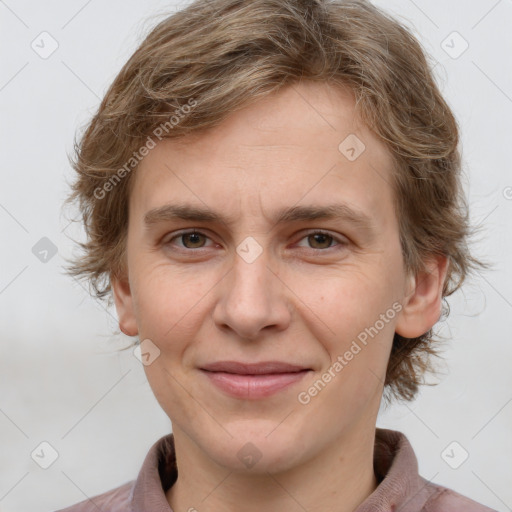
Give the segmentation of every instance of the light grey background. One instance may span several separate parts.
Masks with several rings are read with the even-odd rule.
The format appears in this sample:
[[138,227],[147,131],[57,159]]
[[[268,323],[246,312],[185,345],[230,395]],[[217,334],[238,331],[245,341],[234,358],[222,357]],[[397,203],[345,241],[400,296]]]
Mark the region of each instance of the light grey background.
[[[74,250],[69,237],[80,238],[82,233],[60,213],[71,172],[66,156],[71,150],[75,131],[89,119],[115,75],[159,17],[147,18],[180,8],[170,1],[82,0],[0,1],[0,67],[1,149],[0,228],[2,235],[0,277],[0,512],[47,511],[68,506],[134,479],[151,444],[170,431],[170,422],[154,398],[138,360],[128,351],[116,353],[128,340],[110,336],[116,327],[115,312],[103,309],[82,286],[63,274],[63,259]],[[494,262],[496,270],[478,275],[450,300],[452,311],[449,320],[441,324],[439,332],[448,337],[439,385],[425,388],[415,402],[382,410],[377,426],[400,430],[408,436],[418,456],[421,475],[501,511],[512,510],[512,342],[512,273],[510,268],[512,213],[512,177],[510,161],[512,102],[512,2],[508,0],[415,0],[376,1],[411,27],[438,64],[435,69],[441,88],[460,122],[473,223],[484,225],[482,238],[475,247],[477,254]],[[50,443],[60,455],[48,469],[41,469],[30,456],[43,440]],[[48,237],[59,251],[44,264],[31,250],[42,237]],[[452,441],[459,443],[451,453],[456,459],[464,448],[470,456],[458,469],[452,469],[440,455]],[[43,60],[30,44],[50,49],[51,39],[39,35],[46,30],[59,45],[54,54]],[[467,50],[455,59],[465,42],[452,32],[456,31],[470,44]]]

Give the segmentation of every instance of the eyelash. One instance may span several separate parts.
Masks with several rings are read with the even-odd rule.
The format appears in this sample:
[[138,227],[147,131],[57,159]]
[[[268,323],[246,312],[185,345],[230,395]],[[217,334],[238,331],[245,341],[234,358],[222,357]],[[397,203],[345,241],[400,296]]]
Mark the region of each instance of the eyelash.
[[[302,240],[312,235],[323,235],[331,238],[333,242],[337,242],[340,248],[344,248],[348,245],[348,241],[341,238],[335,236],[326,231],[318,230],[312,230],[312,231],[305,233],[300,240]],[[188,235],[195,234],[203,236],[210,239],[207,235],[202,232],[193,229],[179,232],[163,244],[165,245],[171,245],[172,240],[178,239],[183,236]],[[178,249],[184,252],[199,252],[206,249],[205,247],[201,247],[196,249],[191,249],[184,247]],[[317,252],[326,252],[331,249],[335,249],[337,246],[331,246],[324,249],[305,248]]]

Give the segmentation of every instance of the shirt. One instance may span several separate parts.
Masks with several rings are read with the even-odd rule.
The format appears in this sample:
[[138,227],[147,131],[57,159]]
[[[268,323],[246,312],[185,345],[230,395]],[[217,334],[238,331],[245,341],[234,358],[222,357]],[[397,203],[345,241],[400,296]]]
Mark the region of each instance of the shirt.
[[[430,482],[419,475],[417,459],[410,443],[403,433],[392,430],[376,428],[374,459],[374,469],[378,484],[376,488],[354,512],[497,512],[450,489]],[[173,433],[161,438],[150,448],[136,480],[128,482],[114,489],[56,512],[134,512],[173,512],[167,501],[165,493],[177,480],[177,467],[175,455]]]

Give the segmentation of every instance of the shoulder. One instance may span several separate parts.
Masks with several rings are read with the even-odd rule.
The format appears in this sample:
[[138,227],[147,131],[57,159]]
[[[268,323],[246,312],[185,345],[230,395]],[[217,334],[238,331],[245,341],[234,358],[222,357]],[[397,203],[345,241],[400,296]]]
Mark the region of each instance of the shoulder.
[[59,510],[55,512],[96,512],[99,510],[113,512],[129,512],[131,509],[131,497],[135,481],[130,481],[116,488],[77,503],[67,508]]
[[429,483],[425,480],[427,486],[430,487],[430,497],[425,505],[424,512],[497,512],[497,511],[479,503],[451,489],[431,483]]

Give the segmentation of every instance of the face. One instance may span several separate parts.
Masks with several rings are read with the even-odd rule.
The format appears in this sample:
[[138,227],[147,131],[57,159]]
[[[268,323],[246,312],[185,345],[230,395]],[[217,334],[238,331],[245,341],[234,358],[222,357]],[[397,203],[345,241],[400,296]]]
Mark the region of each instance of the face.
[[[271,471],[288,469],[321,453],[337,442],[374,429],[394,332],[407,336],[423,334],[435,321],[440,279],[416,287],[416,280],[405,275],[391,185],[392,160],[384,145],[357,118],[352,93],[323,84],[304,83],[287,88],[232,115],[219,126],[198,137],[158,142],[137,168],[130,199],[126,278],[112,282],[122,331],[133,336],[137,334],[149,353],[144,369],[155,396],[173,423],[173,431],[221,466],[244,470],[243,449],[264,455],[253,470]],[[205,366],[224,361],[247,363],[285,362],[305,370],[297,373],[255,377],[204,371]],[[332,216],[311,214],[332,206]]]

